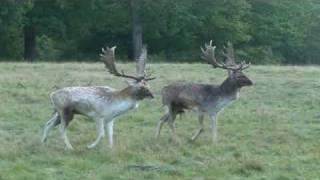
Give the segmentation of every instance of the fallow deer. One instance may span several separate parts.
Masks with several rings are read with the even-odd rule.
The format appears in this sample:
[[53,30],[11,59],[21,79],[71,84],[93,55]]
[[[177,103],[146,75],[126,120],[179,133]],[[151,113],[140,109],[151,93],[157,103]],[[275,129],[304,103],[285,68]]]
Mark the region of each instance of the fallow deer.
[[198,111],[198,119],[200,126],[196,133],[192,136],[191,140],[194,142],[204,129],[203,124],[204,115],[209,115],[212,121],[213,141],[216,141],[217,137],[217,115],[228,105],[239,97],[239,90],[243,87],[253,85],[252,81],[241,71],[250,67],[250,63],[246,64],[244,61],[240,64],[236,64],[234,60],[234,51],[231,43],[228,43],[224,50],[223,54],[225,57],[225,63],[219,63],[215,57],[215,46],[212,46],[212,40],[210,43],[205,45],[205,49],[201,48],[202,52],[202,58],[205,60],[215,68],[221,68],[228,71],[228,77],[220,85],[200,84],[180,82],[181,83],[173,83],[164,87],[162,90],[162,104],[167,107],[168,111],[165,115],[162,116],[158,124],[155,136],[158,138],[162,127],[165,122],[167,122],[174,136],[174,121],[177,115],[182,113],[186,110],[189,109]]
[[54,106],[54,111],[53,116],[45,125],[42,138],[42,142],[46,141],[49,130],[54,127],[60,124],[59,129],[67,149],[73,149],[73,148],[66,134],[66,128],[73,118],[74,114],[80,114],[95,120],[96,124],[97,136],[96,140],[86,147],[91,148],[96,146],[105,135],[105,125],[106,123],[110,148],[113,144],[113,126],[115,118],[138,106],[138,101],[142,100],[145,98],[154,98],[146,81],[148,81],[156,78],[148,76],[145,73],[145,63],[147,56],[147,48],[143,46],[140,57],[137,60],[137,76],[128,75],[123,72],[118,71],[115,64],[115,51],[116,47],[108,48],[102,48],[101,58],[104,62],[106,67],[110,73],[116,76],[126,78],[133,80],[127,87],[121,90],[116,90],[107,86],[75,87],[67,87],[51,93],[51,100]]

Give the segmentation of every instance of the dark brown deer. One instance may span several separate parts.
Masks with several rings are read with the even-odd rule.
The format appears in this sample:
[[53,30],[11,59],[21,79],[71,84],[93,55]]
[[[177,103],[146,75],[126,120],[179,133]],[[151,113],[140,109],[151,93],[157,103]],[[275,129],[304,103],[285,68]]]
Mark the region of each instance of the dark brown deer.
[[245,86],[249,86],[253,84],[251,80],[241,71],[250,67],[250,63],[246,64],[244,61],[240,64],[235,64],[234,51],[231,43],[228,43],[224,50],[223,54],[225,58],[225,63],[219,63],[215,57],[215,46],[212,46],[212,40],[210,43],[205,45],[205,49],[201,48],[202,52],[202,58],[205,60],[215,68],[221,68],[228,71],[228,77],[220,85],[200,84],[180,82],[171,84],[162,88],[162,104],[168,108],[168,112],[163,116],[161,118],[158,124],[155,137],[158,138],[162,127],[165,122],[167,122],[174,136],[174,121],[177,115],[182,113],[186,110],[196,110],[199,114],[198,119],[200,126],[196,133],[192,136],[191,140],[194,142],[204,129],[203,124],[204,115],[209,115],[212,121],[213,141],[217,140],[217,116],[225,107],[238,98],[240,89]]
[[104,61],[106,67],[109,71],[112,74],[119,77],[128,78],[134,80],[127,87],[121,90],[116,90],[107,86],[75,87],[69,87],[58,90],[51,94],[51,100],[54,106],[55,111],[52,118],[46,123],[43,134],[42,141],[43,142],[47,141],[47,136],[50,129],[60,124],[60,132],[65,144],[68,149],[74,149],[68,139],[66,132],[66,128],[73,118],[74,114],[80,114],[95,120],[97,132],[97,137],[95,141],[88,146],[88,148],[92,148],[96,146],[105,135],[105,124],[106,124],[108,133],[110,146],[112,147],[113,143],[113,126],[115,118],[138,106],[138,101],[142,100],[145,98],[153,98],[153,95],[150,91],[147,81],[154,79],[155,78],[150,77],[145,74],[145,63],[147,56],[147,52],[146,47],[143,48],[140,56],[137,62],[137,76],[128,75],[123,72],[120,73],[115,66],[115,47],[102,49],[101,59]]

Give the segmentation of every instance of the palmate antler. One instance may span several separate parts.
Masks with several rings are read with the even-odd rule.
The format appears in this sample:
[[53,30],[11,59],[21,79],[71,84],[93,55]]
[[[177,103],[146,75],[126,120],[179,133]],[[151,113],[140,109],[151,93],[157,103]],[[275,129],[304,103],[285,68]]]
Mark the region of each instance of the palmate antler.
[[236,64],[235,61],[234,49],[232,43],[228,41],[227,43],[227,47],[224,46],[223,49],[223,53],[222,53],[225,58],[225,64],[229,66],[233,66],[238,67],[238,70],[243,70],[249,68],[249,67],[251,63],[247,63],[244,61],[243,60],[240,64]]
[[136,63],[136,71],[137,77],[145,77],[145,62],[147,58],[147,50],[146,46],[143,46],[141,50],[140,56],[139,57],[136,61],[137,65]]
[[143,80],[147,81],[155,79],[155,77],[151,77],[150,78],[151,74],[147,74],[145,69],[147,57],[147,47],[148,46],[144,45],[141,50],[140,56],[139,57],[136,61],[137,65],[136,63],[136,69],[137,77],[140,78],[145,79]]
[[102,48],[102,54],[100,54],[100,56],[105,65],[105,66],[111,74],[115,75],[115,76],[127,78],[136,80],[137,81],[145,80],[146,81],[155,79],[155,77],[150,78],[146,77],[145,70],[145,63],[147,56],[147,51],[146,47],[143,47],[142,50],[141,54],[138,60],[137,61],[137,76],[136,76],[125,74],[122,70],[121,73],[117,70],[115,63],[115,52],[116,46],[115,46],[111,48],[108,47],[104,48]]
[[235,71],[247,69],[250,65],[250,63],[246,64],[245,61],[241,62],[240,64],[236,64],[235,61],[234,52],[232,44],[229,42],[227,43],[227,47],[224,47],[224,51],[223,54],[226,58],[225,63],[221,63],[216,60],[215,55],[215,50],[216,46],[212,46],[212,40],[208,43],[210,44],[205,44],[205,49],[201,47],[202,53],[203,53],[201,57],[205,60],[215,68],[221,68],[223,69]]

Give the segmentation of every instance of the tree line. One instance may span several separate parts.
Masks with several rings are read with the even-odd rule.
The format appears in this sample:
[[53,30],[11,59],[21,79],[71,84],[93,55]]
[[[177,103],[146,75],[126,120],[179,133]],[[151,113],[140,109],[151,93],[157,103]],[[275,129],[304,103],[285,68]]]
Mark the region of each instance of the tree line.
[[149,53],[154,61],[169,61],[190,62],[199,60],[199,48],[201,44],[212,39],[219,49],[228,41],[232,42],[237,50],[237,56],[259,64],[268,64],[272,63],[285,64],[320,64],[320,38],[318,34],[320,30],[320,1],[316,0],[223,0],[181,0],[177,1],[169,0],[71,0],[0,0],[0,59],[7,61],[15,60],[38,61],[61,61],[70,60],[97,61],[100,47],[118,45],[117,52],[122,59],[134,59],[138,54],[142,44],[147,44]]

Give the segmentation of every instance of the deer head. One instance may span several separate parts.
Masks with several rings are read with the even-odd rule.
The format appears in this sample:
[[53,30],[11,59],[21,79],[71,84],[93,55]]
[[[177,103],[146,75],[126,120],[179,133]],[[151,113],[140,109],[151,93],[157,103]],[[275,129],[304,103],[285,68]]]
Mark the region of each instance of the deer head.
[[224,69],[228,71],[228,77],[227,81],[228,81],[232,84],[240,88],[244,86],[249,86],[253,84],[252,82],[242,71],[250,67],[250,63],[245,63],[247,62],[243,61],[239,64],[236,64],[235,61],[234,50],[232,45],[229,41],[227,44],[227,47],[224,47],[223,54],[225,58],[225,63],[221,62],[218,62],[215,57],[215,50],[216,46],[212,46],[212,40],[208,43],[210,44],[205,44],[204,48],[201,47],[202,53],[202,58],[205,60],[215,68],[219,68]]
[[140,100],[146,98],[153,98],[153,95],[150,90],[150,87],[147,82],[151,80],[155,79],[155,77],[150,77],[150,75],[147,75],[145,71],[145,64],[147,57],[147,50],[146,46],[143,46],[141,53],[139,57],[136,61],[137,62],[136,66],[136,70],[137,76],[125,74],[124,71],[119,72],[115,64],[115,52],[116,46],[115,46],[111,48],[107,47],[102,49],[102,54],[100,54],[101,58],[109,72],[110,73],[116,76],[125,78],[130,79],[126,82],[128,83],[128,88],[126,88],[128,94],[130,94],[134,98],[138,100]]

